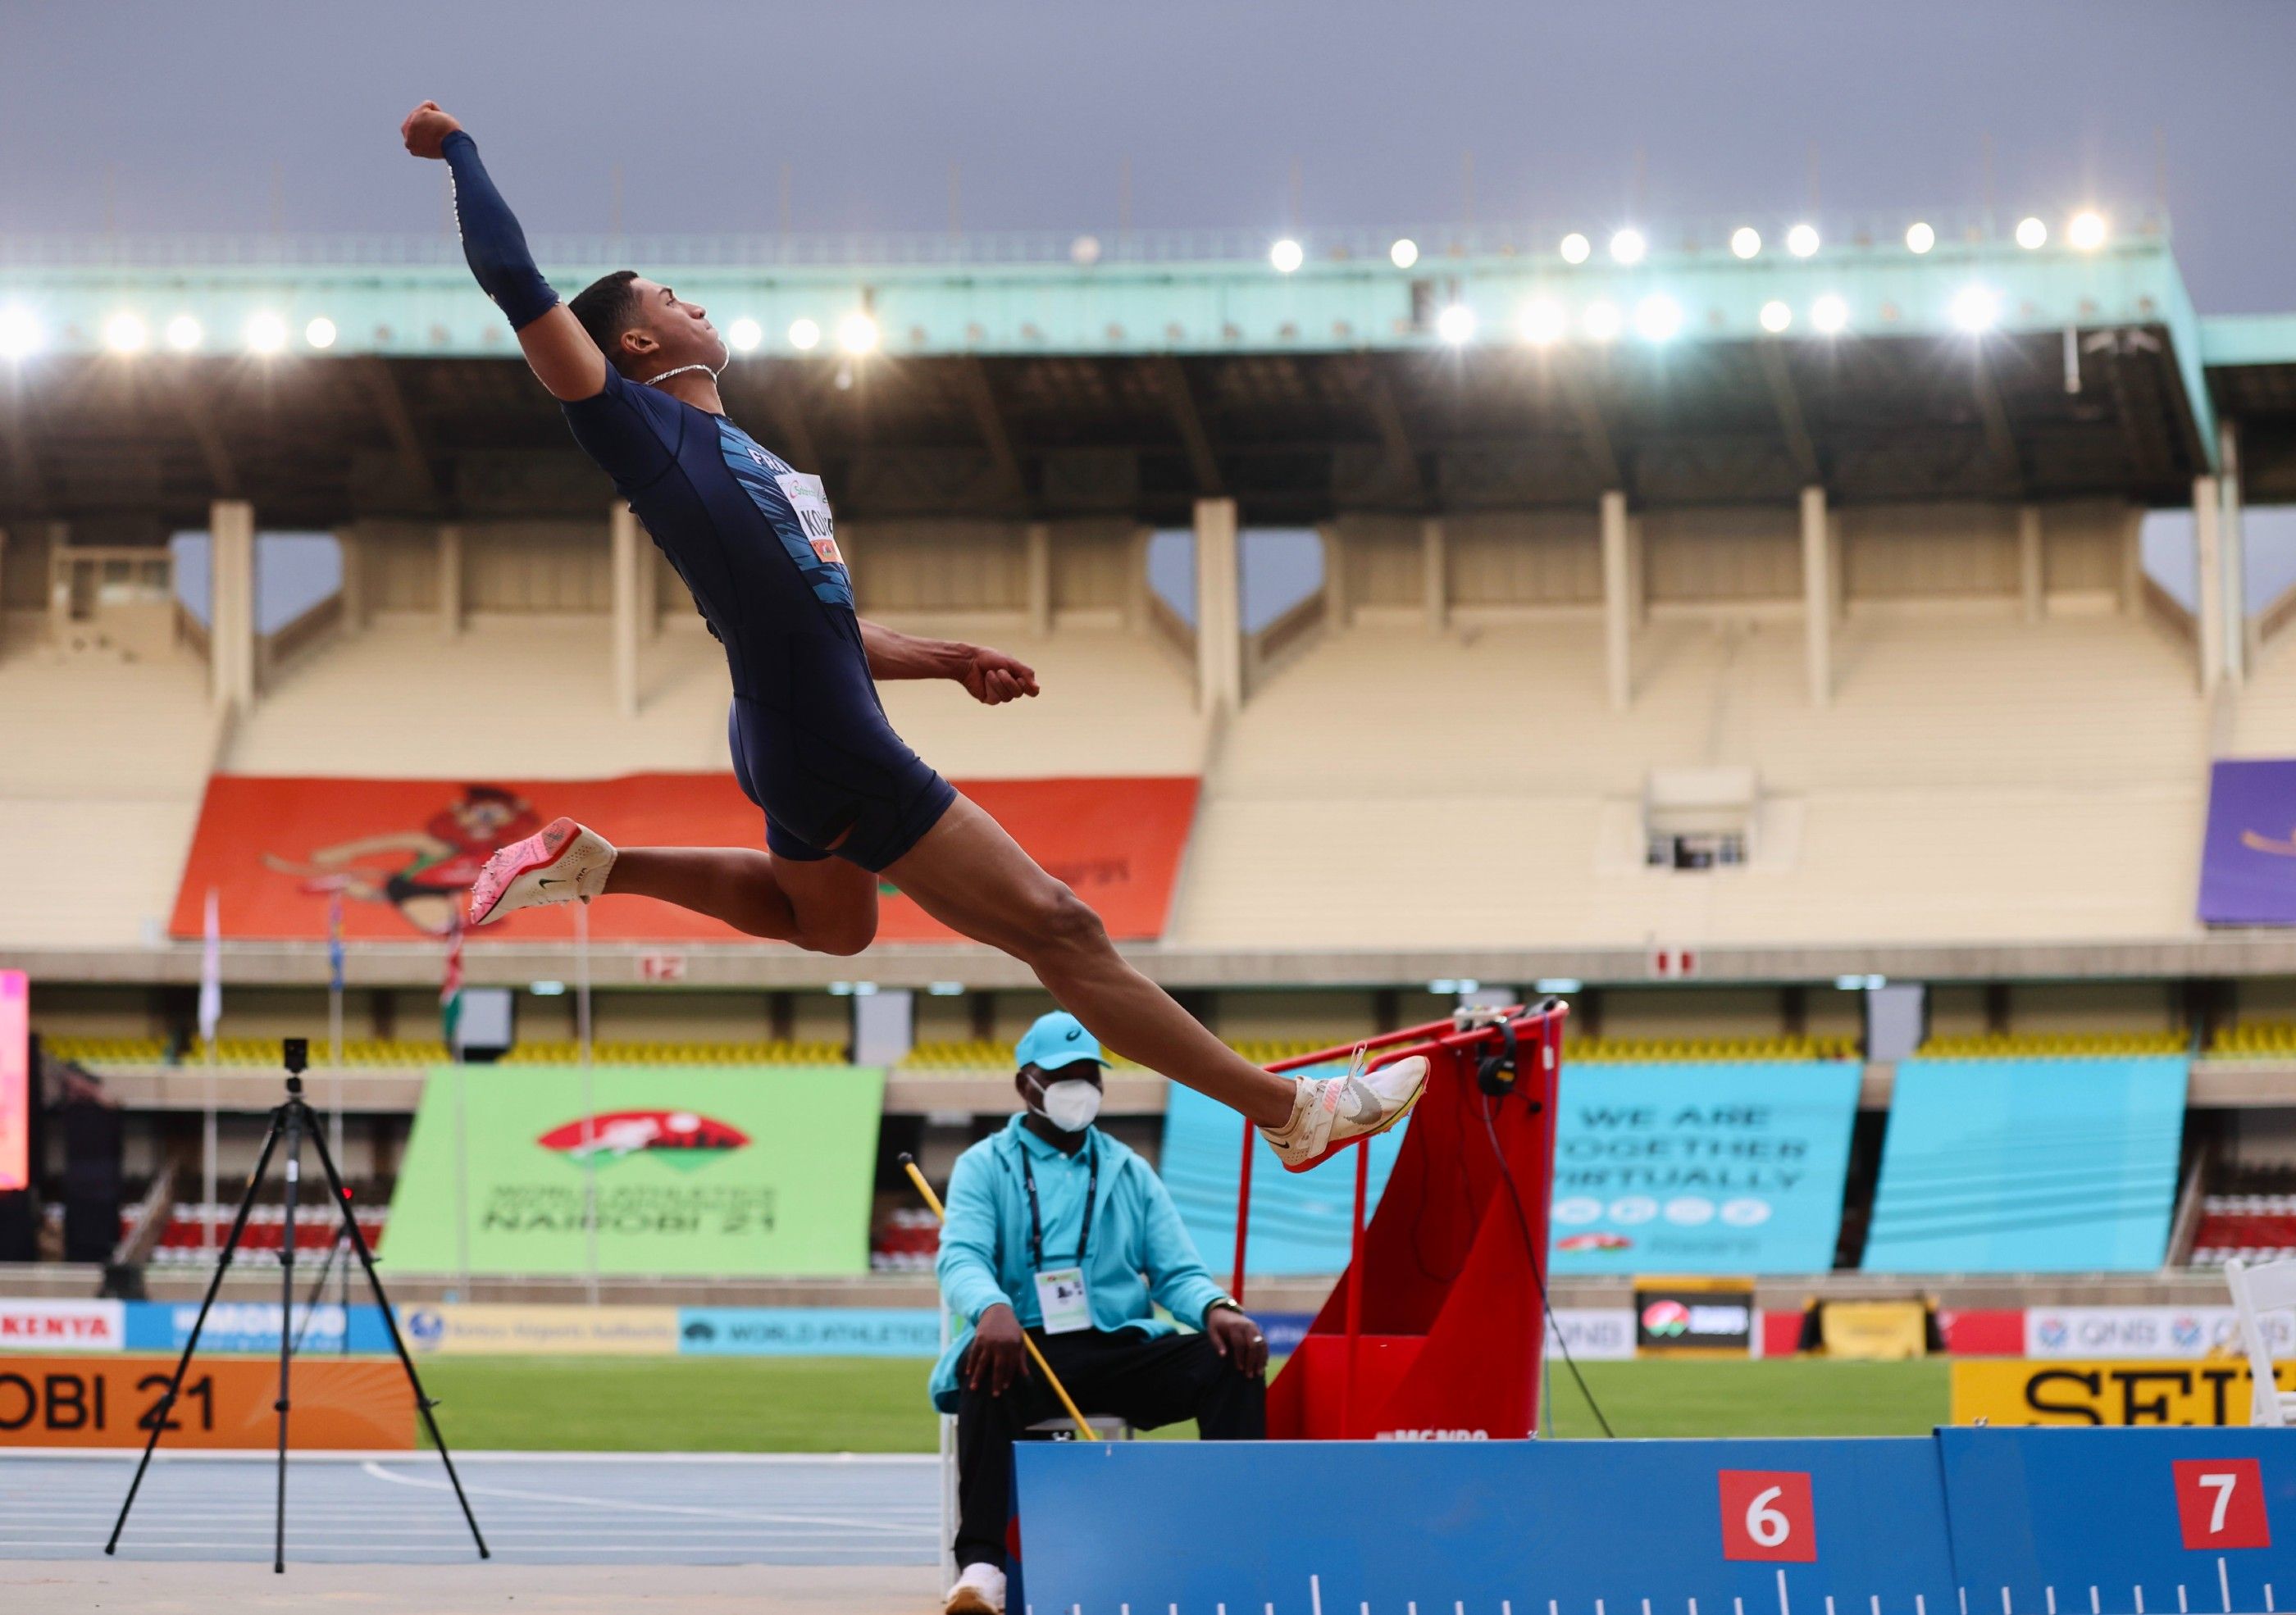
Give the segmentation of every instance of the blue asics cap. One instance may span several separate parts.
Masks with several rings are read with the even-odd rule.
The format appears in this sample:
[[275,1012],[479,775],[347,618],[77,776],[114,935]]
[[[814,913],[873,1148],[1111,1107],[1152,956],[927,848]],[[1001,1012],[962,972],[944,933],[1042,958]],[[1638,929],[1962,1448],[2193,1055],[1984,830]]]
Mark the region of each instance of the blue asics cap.
[[1074,1016],[1064,1012],[1056,1012],[1041,1016],[1021,1039],[1016,1053],[1021,1065],[1033,1065],[1047,1072],[1083,1061],[1106,1063],[1100,1045]]

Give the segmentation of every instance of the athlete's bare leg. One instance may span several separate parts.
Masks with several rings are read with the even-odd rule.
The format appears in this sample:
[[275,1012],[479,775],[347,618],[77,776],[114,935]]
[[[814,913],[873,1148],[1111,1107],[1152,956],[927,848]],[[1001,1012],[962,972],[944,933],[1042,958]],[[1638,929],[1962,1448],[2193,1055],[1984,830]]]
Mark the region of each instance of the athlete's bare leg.
[[1117,952],[1095,911],[1037,865],[988,814],[960,794],[932,829],[885,872],[886,878],[941,922],[1026,963],[1060,1004],[1086,1023],[1098,1039],[1128,1058],[1223,1103],[1264,1127],[1281,1127],[1291,1119],[1299,1089],[1295,1079],[1269,1073],[1234,1052]]
[[809,951],[840,955],[857,955],[869,946],[875,934],[878,914],[877,876],[841,859],[797,860],[776,858],[771,852],[734,848],[630,848],[619,850],[606,881],[604,893],[646,896],[712,916],[747,934],[791,942]]

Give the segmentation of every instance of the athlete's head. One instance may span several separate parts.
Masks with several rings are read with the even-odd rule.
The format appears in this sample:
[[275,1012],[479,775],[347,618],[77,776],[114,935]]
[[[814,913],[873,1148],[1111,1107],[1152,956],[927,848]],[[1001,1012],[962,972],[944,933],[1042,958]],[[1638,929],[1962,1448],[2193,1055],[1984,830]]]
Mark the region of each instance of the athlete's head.
[[644,381],[676,369],[699,365],[717,372],[728,362],[728,349],[701,306],[678,298],[671,288],[622,269],[600,278],[576,296],[569,307],[611,365],[631,379]]

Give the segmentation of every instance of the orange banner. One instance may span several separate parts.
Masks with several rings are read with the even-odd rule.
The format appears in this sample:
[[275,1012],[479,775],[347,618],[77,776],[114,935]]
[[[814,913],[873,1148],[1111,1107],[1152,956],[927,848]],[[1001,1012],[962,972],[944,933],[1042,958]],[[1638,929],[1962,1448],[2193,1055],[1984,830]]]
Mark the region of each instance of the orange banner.
[[[142,1447],[176,1364],[173,1356],[0,1357],[0,1447]],[[404,1369],[397,1360],[301,1357],[294,1359],[290,1381],[289,1439],[293,1449],[363,1450],[414,1448],[414,1402]],[[193,1361],[160,1441],[162,1448],[274,1448],[276,1443],[277,1362],[270,1357],[218,1357]]]
[[[210,779],[170,923],[174,936],[200,937],[205,891],[218,889],[221,934],[237,939],[324,940],[329,892],[344,893],[346,938],[402,941],[417,933],[442,934],[488,854],[562,815],[586,823],[621,846],[763,845],[763,817],[727,774],[645,774],[594,782],[463,782],[217,775]],[[959,788],[998,820],[1040,863],[1092,905],[1119,940],[1151,940],[1161,935],[1200,788],[1193,776],[962,782]],[[615,897],[592,906],[590,935],[601,941],[730,941],[739,935],[715,921],[650,899]],[[880,939],[894,941],[953,941],[954,935],[889,887],[882,888]],[[574,935],[570,908],[524,910],[473,934],[473,939],[559,940]]]

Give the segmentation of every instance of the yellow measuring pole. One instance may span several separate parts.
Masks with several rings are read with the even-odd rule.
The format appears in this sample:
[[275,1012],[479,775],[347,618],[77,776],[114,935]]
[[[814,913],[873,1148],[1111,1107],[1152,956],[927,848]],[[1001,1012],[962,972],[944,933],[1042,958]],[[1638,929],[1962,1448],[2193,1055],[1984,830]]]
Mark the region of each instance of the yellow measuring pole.
[[[1023,1343],[1038,1369],[1042,1372],[1066,1413],[1075,1422],[1085,1439],[1097,1442],[1099,1438],[1053,1370],[1034,1340],[1024,1328],[1022,1332]],[[915,1164],[912,1156],[905,1153],[899,1157],[899,1163],[936,1217],[946,1224],[945,1208]]]

